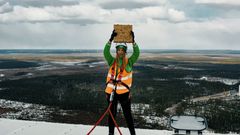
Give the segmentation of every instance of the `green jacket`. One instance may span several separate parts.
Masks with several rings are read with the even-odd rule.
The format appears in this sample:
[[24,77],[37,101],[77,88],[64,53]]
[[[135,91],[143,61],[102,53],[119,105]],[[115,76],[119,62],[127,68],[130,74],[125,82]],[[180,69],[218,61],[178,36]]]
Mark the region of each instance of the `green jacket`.
[[[138,45],[135,43],[133,46],[133,53],[128,59],[128,64],[127,64],[125,69],[127,72],[131,72],[132,70],[133,65],[137,60],[139,56],[140,52]],[[104,56],[109,66],[111,67],[114,62],[115,58],[111,55],[110,51],[111,45],[110,43],[106,43],[104,50]],[[122,59],[121,58],[118,64],[120,66],[121,66],[123,62],[122,63]]]

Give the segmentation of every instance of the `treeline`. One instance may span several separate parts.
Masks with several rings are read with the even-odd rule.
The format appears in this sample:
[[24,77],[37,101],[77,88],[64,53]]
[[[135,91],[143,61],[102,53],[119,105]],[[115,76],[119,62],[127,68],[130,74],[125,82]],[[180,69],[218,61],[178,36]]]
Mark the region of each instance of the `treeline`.
[[0,61],[1,65],[0,63],[0,69],[4,69],[19,68],[23,68],[36,67],[41,65],[36,62],[32,62],[24,61],[15,60],[1,59]]
[[[160,69],[157,71],[161,72],[163,77],[175,77],[173,78],[181,77],[185,77],[185,75],[189,75],[193,77],[202,77],[203,75],[207,75],[217,77],[230,78],[234,79],[239,78],[240,74],[240,64],[221,64],[201,63],[197,63],[185,62],[177,61],[166,59],[160,59],[158,60],[141,60],[138,62],[143,63],[144,63],[144,65],[150,64],[157,65],[160,67],[167,67],[171,68],[178,67],[191,68],[194,70],[178,69],[170,70],[166,69]],[[135,67],[135,68],[140,69],[143,67]],[[150,70],[155,68],[148,67],[150,68]]]
[[105,105],[104,85],[101,84],[101,81],[96,81],[103,79],[101,74],[91,74],[93,75],[85,74],[81,74],[77,75],[55,76],[41,77],[24,79],[16,80],[7,80],[0,83],[0,88],[7,88],[7,89],[0,91],[0,98],[20,101],[25,102],[41,104],[53,106],[57,106],[63,109],[83,109],[91,111],[96,111],[96,108],[102,108],[103,105]]

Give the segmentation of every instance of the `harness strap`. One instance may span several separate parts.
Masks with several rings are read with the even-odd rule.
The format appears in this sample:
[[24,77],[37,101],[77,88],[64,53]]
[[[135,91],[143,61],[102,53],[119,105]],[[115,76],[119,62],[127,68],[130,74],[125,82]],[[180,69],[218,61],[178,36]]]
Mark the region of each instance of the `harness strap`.
[[130,89],[130,87],[125,83],[120,80],[117,81],[115,80],[110,79],[106,84],[106,86],[110,83],[114,84],[115,85],[120,84],[127,88],[129,91]]
[[114,79],[114,75],[115,71],[116,60],[114,60],[113,67],[111,69],[111,78],[109,79]]
[[[116,75],[116,77],[115,74],[116,60],[115,60],[111,69],[111,75],[110,80],[119,80],[119,82],[122,78],[122,74],[124,69],[120,68],[119,76]],[[115,76],[115,78],[113,77]],[[117,72],[117,71],[116,70],[116,72]]]
[[115,60],[111,69],[111,76],[110,80],[105,84],[108,85],[108,83],[111,83],[115,85],[120,84],[124,86],[129,90],[130,90],[130,87],[126,84],[121,81],[123,72],[124,69],[120,68],[119,76],[117,78],[117,74],[114,79],[114,77],[116,64],[116,60]]
[[129,90],[130,90],[130,88],[126,83],[122,82],[119,83],[124,86]]

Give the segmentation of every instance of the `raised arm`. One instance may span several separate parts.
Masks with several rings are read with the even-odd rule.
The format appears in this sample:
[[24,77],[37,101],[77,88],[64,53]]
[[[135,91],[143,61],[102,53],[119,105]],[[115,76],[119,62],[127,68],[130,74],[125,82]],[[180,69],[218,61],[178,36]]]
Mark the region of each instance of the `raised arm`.
[[114,61],[114,59],[110,52],[111,44],[109,41],[108,44],[107,42],[104,48],[104,57],[107,62],[110,67]]
[[140,54],[140,50],[138,46],[135,41],[135,39],[134,32],[131,32],[132,37],[133,41],[132,46],[133,44],[133,54],[129,57],[128,62],[126,69],[129,73],[132,69],[133,65],[137,60],[138,59]]
[[130,66],[134,66],[133,65],[137,60],[138,59],[140,54],[140,50],[137,44],[137,43],[134,42],[133,45],[133,53],[129,58],[129,62]]
[[113,39],[117,34],[114,30],[113,31],[109,40],[106,44],[104,48],[104,57],[106,60],[109,66],[111,66],[113,64],[114,60],[114,59],[110,52],[111,44],[111,43],[113,40]]

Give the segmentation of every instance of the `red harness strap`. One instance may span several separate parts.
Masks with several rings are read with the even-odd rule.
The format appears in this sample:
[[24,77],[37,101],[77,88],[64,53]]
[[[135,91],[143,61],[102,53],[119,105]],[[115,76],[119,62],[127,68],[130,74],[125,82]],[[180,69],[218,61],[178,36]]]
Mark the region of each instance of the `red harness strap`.
[[110,109],[110,108],[112,104],[112,102],[111,102],[108,107],[106,111],[104,113],[98,120],[93,127],[87,134],[88,135],[92,134],[91,133],[99,123],[100,123],[107,113],[108,111],[110,115],[118,131],[120,135],[122,135],[122,134],[116,121],[114,118],[114,117]]
[[111,76],[110,80],[114,80],[115,68],[116,64],[116,60],[114,60],[113,67],[111,69]]
[[[115,70],[116,64],[116,60],[115,60],[111,69],[111,77],[109,81],[108,80],[107,84],[112,82],[115,86],[116,85],[119,83],[123,85],[127,88],[129,89],[129,87],[125,84],[121,82],[123,70],[125,69],[120,68],[120,70],[118,78],[117,79],[117,74],[115,77]],[[91,135],[90,134],[95,128],[102,120],[107,113],[108,111],[109,113],[109,114],[111,117],[114,123],[120,134],[121,135],[122,135],[122,134],[116,121],[114,118],[114,117],[110,109],[110,108],[112,104],[112,102],[111,102],[108,107],[104,114],[102,115],[93,127],[87,134],[87,135]]]
[[[111,77],[110,77],[110,81],[115,81],[115,82],[117,81],[120,82],[122,78],[122,74],[124,69],[120,68],[119,76],[117,76],[117,75],[115,76],[115,71],[116,70],[115,67],[116,67],[116,60],[114,61],[114,63],[113,63],[113,67],[111,68]],[[114,78],[115,77],[115,78]]]

